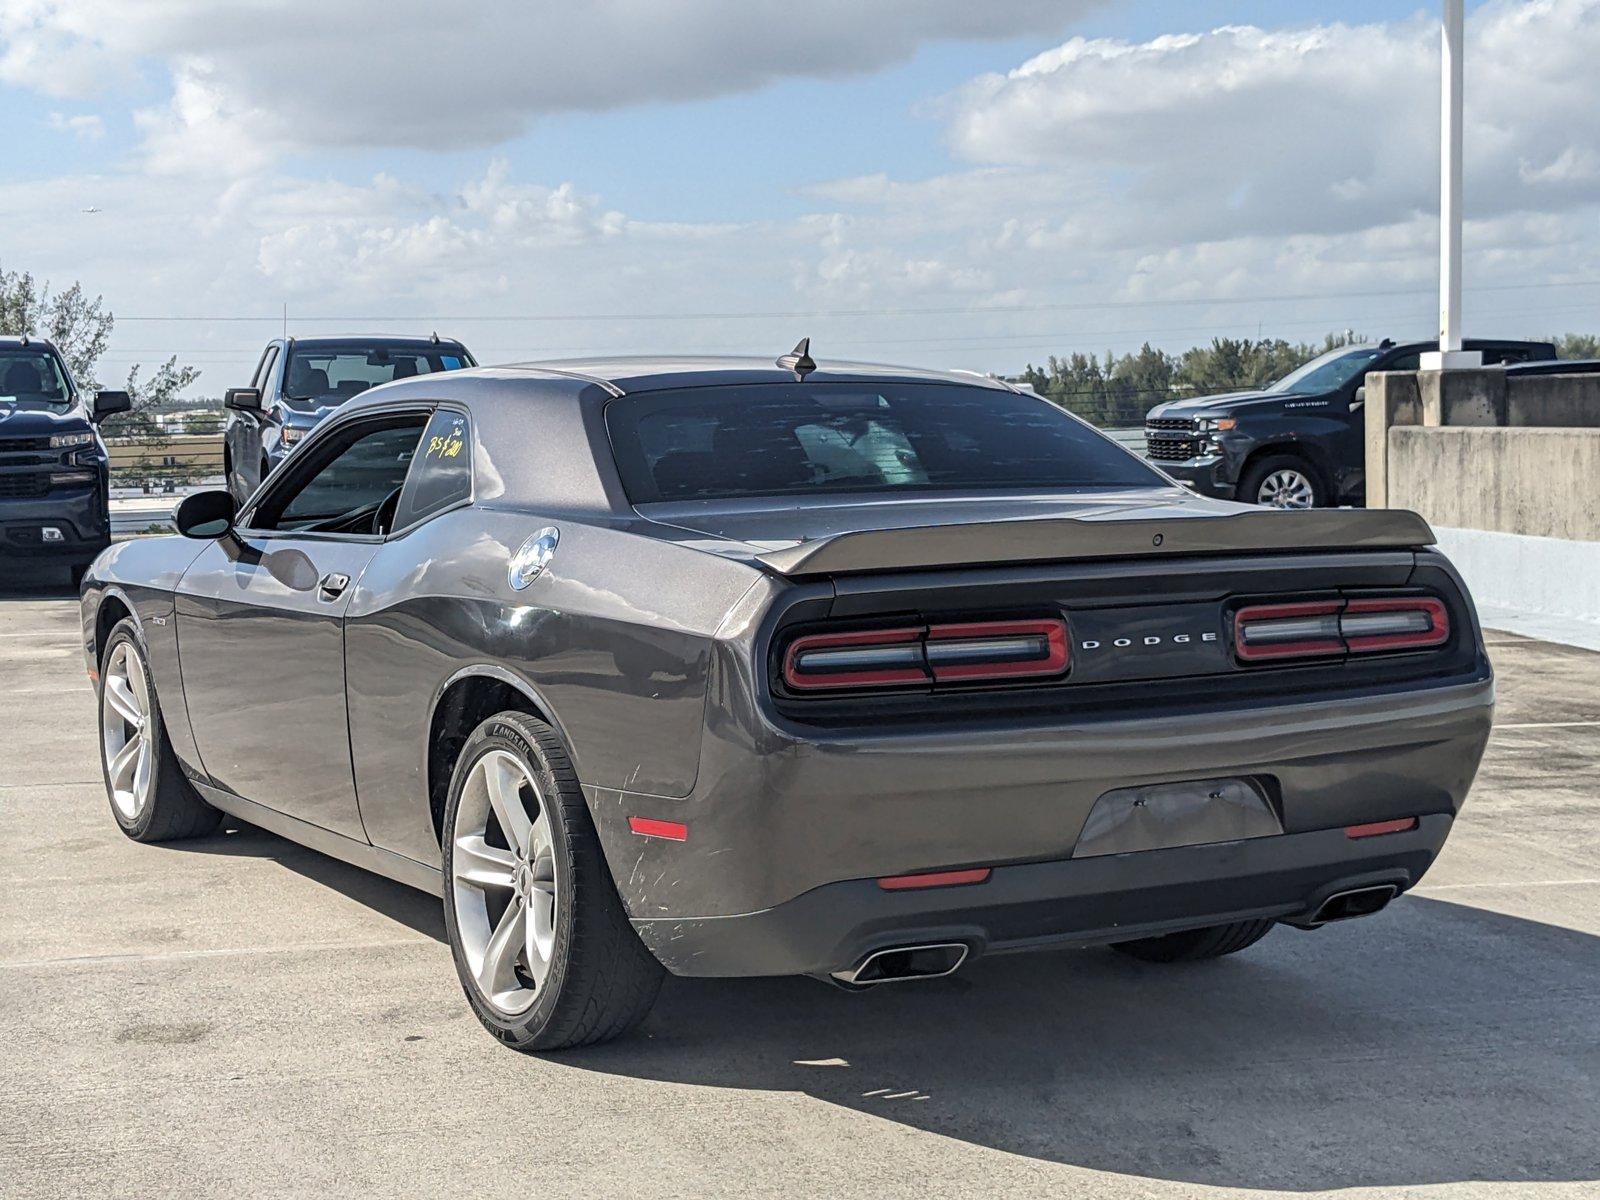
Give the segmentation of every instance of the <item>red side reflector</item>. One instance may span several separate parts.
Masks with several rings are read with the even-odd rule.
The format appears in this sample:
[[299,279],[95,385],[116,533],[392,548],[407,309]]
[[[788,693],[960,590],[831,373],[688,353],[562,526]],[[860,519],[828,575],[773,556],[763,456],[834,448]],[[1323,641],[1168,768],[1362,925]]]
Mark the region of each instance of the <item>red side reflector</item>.
[[631,832],[637,835],[681,842],[687,841],[687,826],[682,823],[637,817],[628,817]]
[[976,884],[986,881],[992,872],[990,868],[971,869],[913,874],[880,878],[877,882],[882,890],[906,890],[958,886]]
[[1346,838],[1357,839],[1407,831],[1418,828],[1419,819],[1415,817],[1353,825],[1345,828]]

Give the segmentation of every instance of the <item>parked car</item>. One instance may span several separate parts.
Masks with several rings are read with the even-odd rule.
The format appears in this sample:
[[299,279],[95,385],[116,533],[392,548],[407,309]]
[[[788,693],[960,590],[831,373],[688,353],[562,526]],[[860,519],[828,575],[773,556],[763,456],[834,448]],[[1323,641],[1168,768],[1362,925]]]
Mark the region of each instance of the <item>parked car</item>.
[[52,564],[67,568],[76,587],[88,563],[110,543],[109,475],[107,450],[96,425],[105,417],[130,410],[130,398],[125,391],[101,390],[89,396],[78,387],[64,358],[50,341],[23,336],[0,338],[0,565]]
[[[1398,344],[1386,341],[1376,345],[1348,346],[1329,351],[1262,390],[1173,401],[1150,408],[1145,425],[1147,457],[1163,471],[1208,496],[1286,508],[1303,508],[1362,503],[1365,492],[1364,378],[1369,372],[1417,370],[1422,352],[1437,348],[1437,343]],[[1549,342],[1468,340],[1465,349],[1482,351],[1486,365],[1496,365],[1555,359],[1556,350]]]
[[1600,373],[1600,359],[1561,359],[1546,361],[1536,361],[1506,366],[1506,374],[1511,377],[1524,377],[1542,375],[1574,375]]
[[227,485],[238,501],[243,502],[299,441],[340,405],[371,387],[396,380],[474,366],[472,356],[459,341],[439,339],[436,334],[432,338],[384,336],[274,339],[265,348],[249,387],[227,390],[223,401],[227,412],[223,466]]
[[1273,512],[1190,495],[1074,416],[998,382],[961,374],[843,363],[819,369],[803,348],[779,359],[619,359],[530,364],[415,378],[358,396],[326,421],[241,510],[225,491],[187,497],[175,517],[182,536],[119,543],[93,565],[81,607],[112,816],[140,842],[206,834],[225,813],[443,897],[445,929],[468,1003],[491,1034],[518,1050],[556,1048],[615,1037],[644,1018],[664,971],[687,976],[810,975],[851,989],[946,974],[985,953],[1103,943],[1158,963],[1210,958],[1246,948],[1282,922],[1307,928],[1375,912],[1424,876],[1464,800],[1491,728],[1494,681],[1470,598],[1422,519],[1408,512]]

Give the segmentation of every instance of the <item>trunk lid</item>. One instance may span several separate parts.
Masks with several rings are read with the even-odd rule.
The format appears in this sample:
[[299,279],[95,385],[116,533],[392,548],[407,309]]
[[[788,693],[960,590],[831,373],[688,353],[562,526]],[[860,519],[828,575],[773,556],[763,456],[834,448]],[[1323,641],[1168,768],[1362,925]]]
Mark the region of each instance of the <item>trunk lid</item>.
[[1425,548],[1436,541],[1426,522],[1415,513],[1400,511],[1323,510],[1285,511],[1212,501],[1175,488],[1077,495],[1007,496],[948,496],[797,504],[782,500],[733,504],[710,502],[641,506],[640,514],[663,525],[740,548],[772,572],[792,578],[943,568],[1111,559],[1150,559],[1189,555]]

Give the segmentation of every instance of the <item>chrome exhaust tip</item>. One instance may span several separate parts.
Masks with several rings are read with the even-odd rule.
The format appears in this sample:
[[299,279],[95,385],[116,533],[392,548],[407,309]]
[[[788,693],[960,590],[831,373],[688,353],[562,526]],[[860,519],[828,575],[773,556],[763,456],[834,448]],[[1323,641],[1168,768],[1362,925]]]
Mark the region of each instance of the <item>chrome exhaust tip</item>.
[[919,979],[939,978],[954,973],[966,960],[969,950],[965,943],[941,943],[887,948],[871,953],[853,968],[831,973],[832,980],[849,987],[861,987]]
[[1306,927],[1315,927],[1330,923],[1372,915],[1380,911],[1399,894],[1399,887],[1393,884],[1386,884],[1336,893],[1324,900],[1310,919],[1305,923]]

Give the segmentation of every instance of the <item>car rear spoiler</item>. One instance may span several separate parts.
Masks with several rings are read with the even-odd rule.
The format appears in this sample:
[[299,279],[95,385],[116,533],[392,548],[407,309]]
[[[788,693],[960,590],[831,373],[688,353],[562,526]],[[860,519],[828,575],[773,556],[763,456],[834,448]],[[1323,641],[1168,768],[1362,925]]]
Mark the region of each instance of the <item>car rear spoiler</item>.
[[1399,510],[1259,510],[1229,515],[1124,520],[1056,518],[914,527],[844,533],[757,555],[758,561],[777,574],[794,577],[982,565],[1094,559],[1143,558],[1205,554],[1396,548],[1417,550],[1437,541],[1427,522],[1415,512]]

